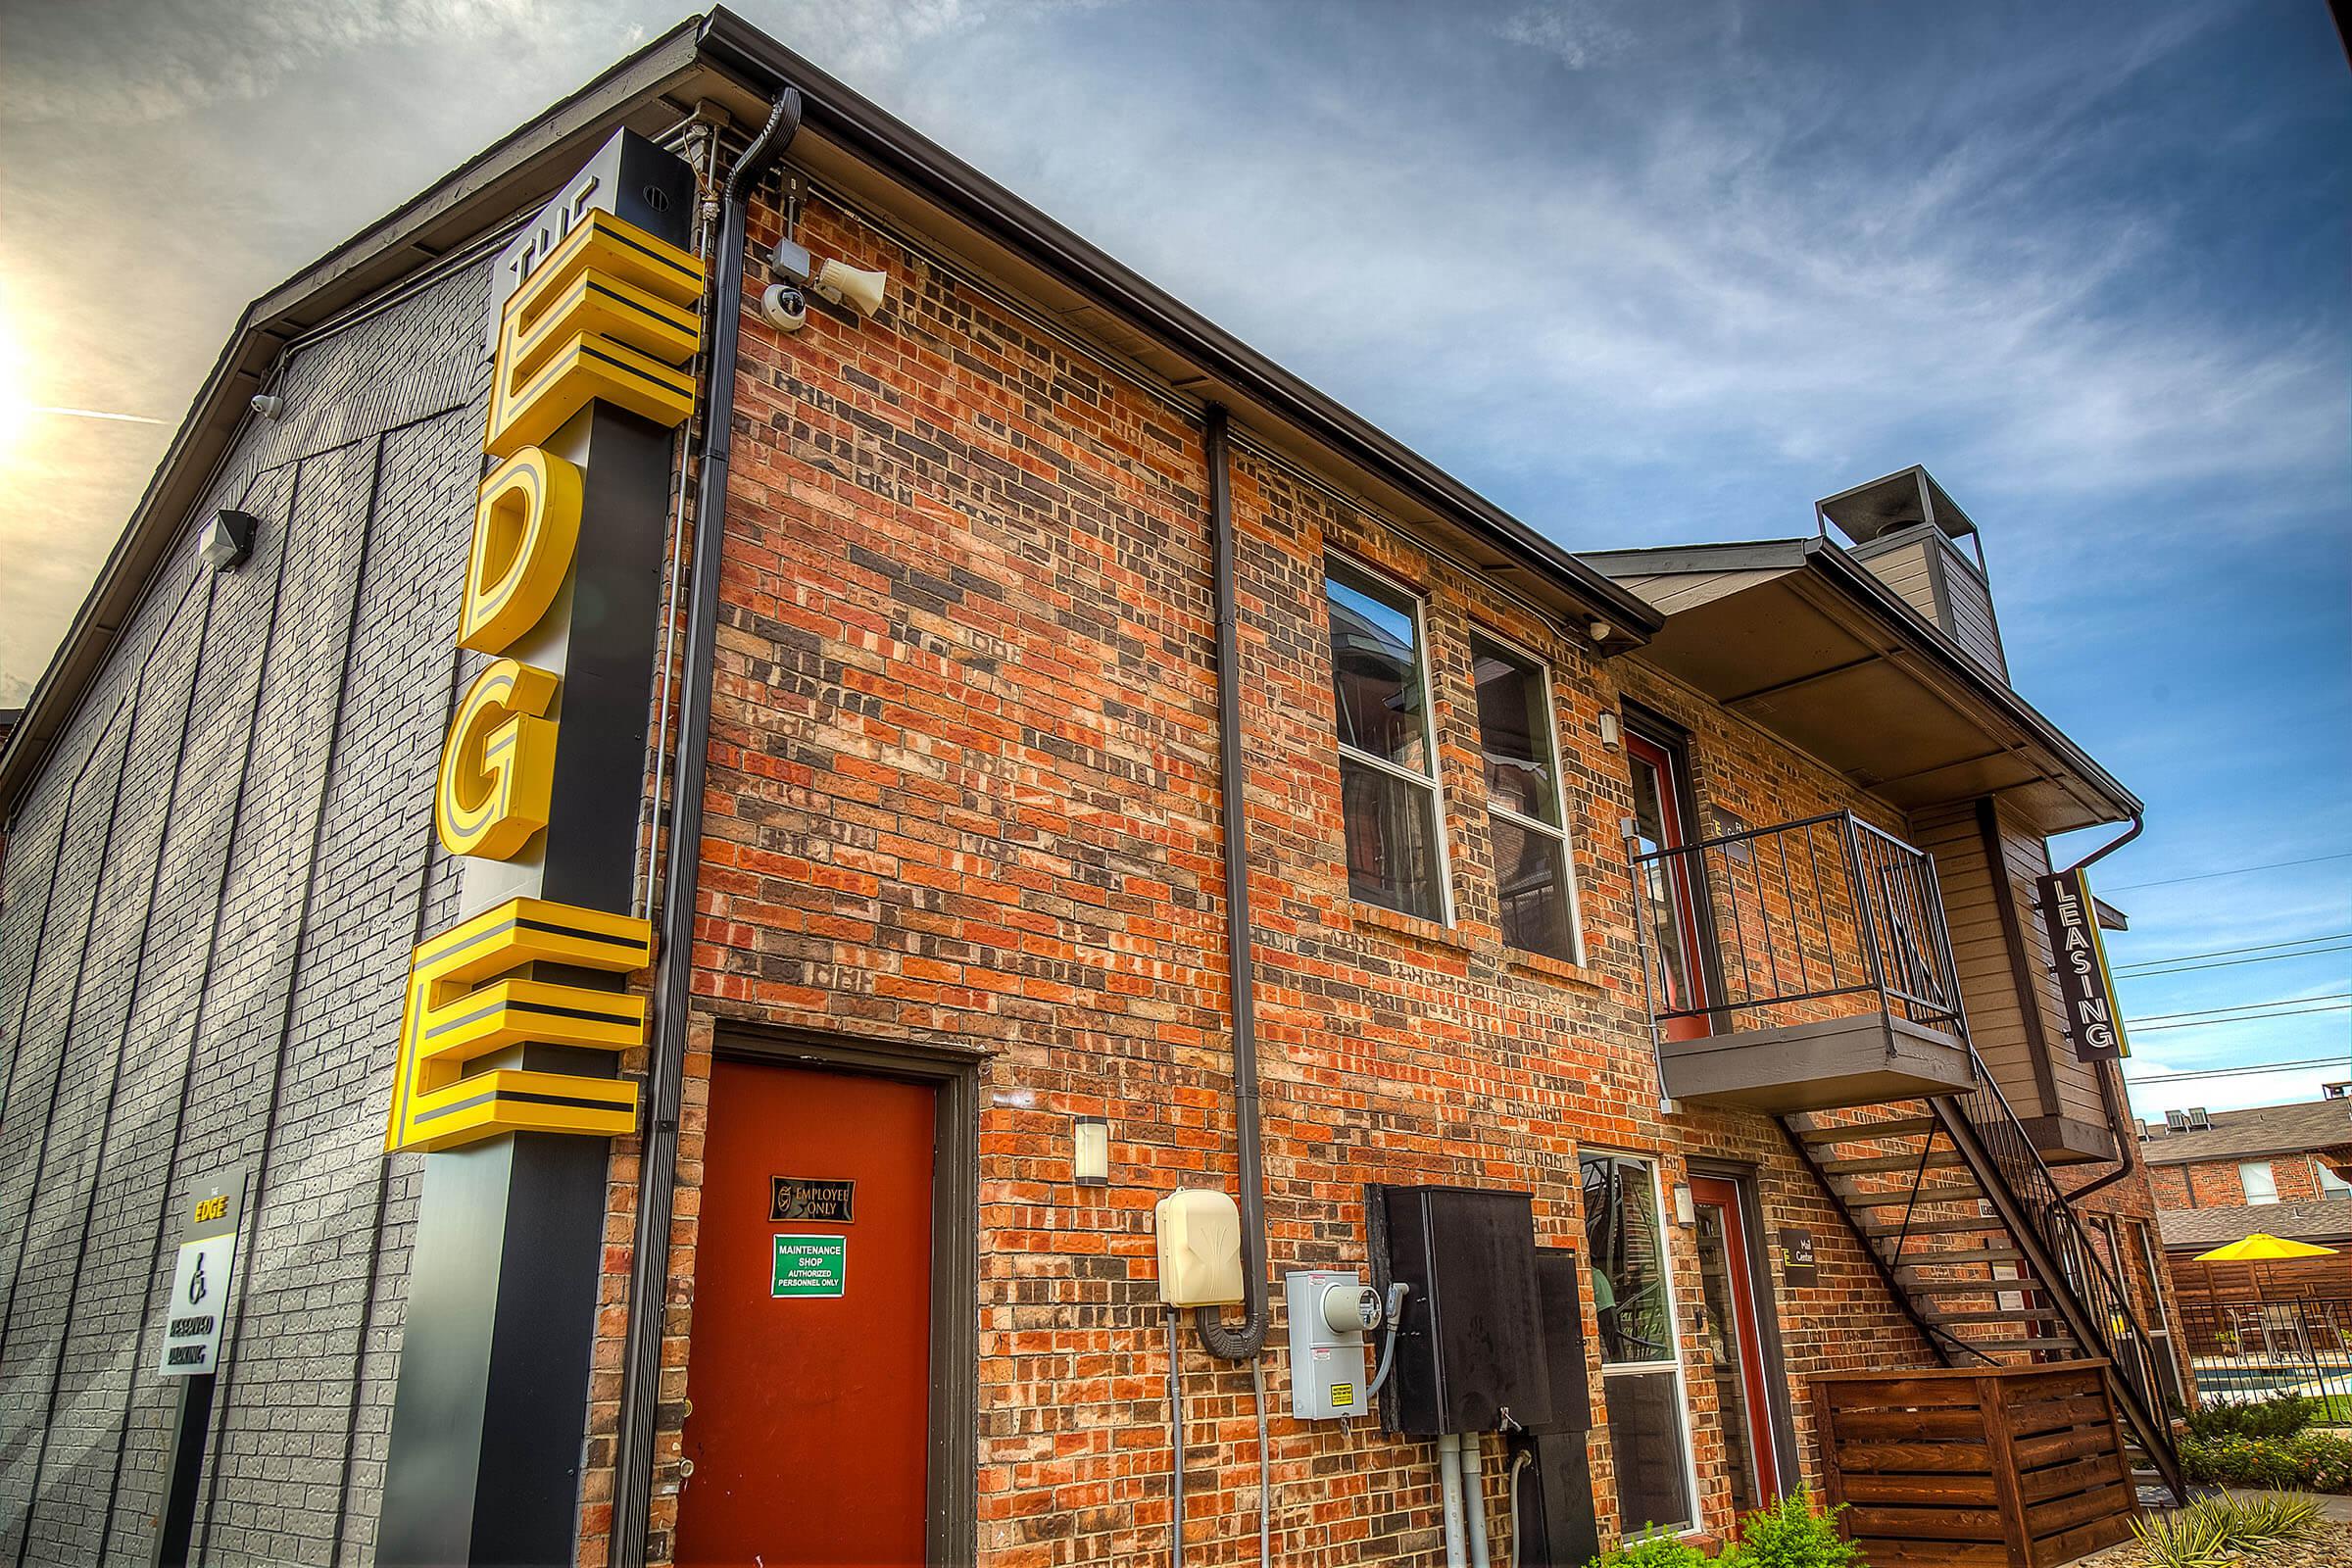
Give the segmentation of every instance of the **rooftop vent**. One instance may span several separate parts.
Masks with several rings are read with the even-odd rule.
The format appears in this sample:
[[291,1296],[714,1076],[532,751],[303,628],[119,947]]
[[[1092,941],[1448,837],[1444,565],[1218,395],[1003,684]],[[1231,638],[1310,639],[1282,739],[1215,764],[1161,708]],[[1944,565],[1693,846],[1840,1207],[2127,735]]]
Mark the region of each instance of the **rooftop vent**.
[[[2352,1080],[2327,1082],[2322,1086],[2323,1098],[2328,1100],[2352,1099]],[[0,714],[0,723],[5,723],[7,714]]]
[[1816,502],[1817,524],[1825,538],[1832,524],[1850,542],[1851,554],[1915,612],[2005,683],[2007,670],[1992,605],[1978,527],[1925,468],[1915,466]]
[[2141,1142],[2148,1141],[2151,1136],[2147,1121],[2142,1118],[2134,1118],[2134,1127],[2137,1139]]
[[2211,1128],[2212,1123],[2206,1107],[2198,1106],[2188,1108],[2186,1113],[2188,1129],[2193,1130],[2207,1130]]
[[2182,1132],[2188,1129],[2189,1124],[2186,1112],[2175,1109],[2166,1111],[2167,1132]]

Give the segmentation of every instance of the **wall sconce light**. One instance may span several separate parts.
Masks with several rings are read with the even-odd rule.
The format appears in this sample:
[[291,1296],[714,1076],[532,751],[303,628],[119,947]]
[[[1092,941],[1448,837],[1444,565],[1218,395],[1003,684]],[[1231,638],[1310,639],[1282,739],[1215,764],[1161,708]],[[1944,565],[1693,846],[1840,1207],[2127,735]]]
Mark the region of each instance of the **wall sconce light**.
[[1605,749],[1614,750],[1618,748],[1622,739],[1621,722],[1616,711],[1603,710],[1598,716],[1597,727],[1600,740]]
[[1687,1227],[1695,1224],[1695,1210],[1692,1192],[1689,1184],[1677,1184],[1673,1189],[1673,1199],[1676,1224]]
[[239,511],[222,510],[216,513],[201,532],[197,546],[200,559],[217,571],[227,571],[239,565],[250,556],[259,521],[256,516]]
[[1078,1185],[1105,1186],[1108,1182],[1110,1138],[1108,1122],[1102,1117],[1081,1115],[1074,1119],[1072,1163],[1074,1179]]

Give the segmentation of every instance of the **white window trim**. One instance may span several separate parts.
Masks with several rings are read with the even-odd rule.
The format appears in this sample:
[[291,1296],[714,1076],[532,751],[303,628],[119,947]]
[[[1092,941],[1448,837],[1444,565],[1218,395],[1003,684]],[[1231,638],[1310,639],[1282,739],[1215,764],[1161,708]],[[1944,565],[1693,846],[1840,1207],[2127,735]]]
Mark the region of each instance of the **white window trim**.
[[[1362,750],[1333,735],[1342,756],[1407,783],[1426,788],[1431,796],[1440,902],[1439,924],[1450,929],[1455,923],[1446,805],[1435,722],[1436,692],[1430,666],[1426,596],[1392,575],[1342,551],[1326,551],[1326,658],[1335,658],[1331,647],[1328,582],[1335,564],[1370,579],[1405,599],[1411,606],[1414,628],[1416,674],[1423,691],[1423,739],[1430,771],[1419,774]],[[1386,909],[1385,904],[1371,906]]]
[[[1600,1360],[1605,1408],[1606,1380],[1613,1375],[1673,1373],[1680,1434],[1685,1463],[1687,1497],[1692,1518],[1687,1525],[1671,1532],[1680,1540],[1703,1533],[1704,1510],[1696,1472],[1692,1423],[1683,1343],[1684,1326],[1674,1281],[1675,1261],[1667,1239],[1677,1227],[1668,1216],[1659,1162],[1655,1156],[1615,1151],[1579,1148],[1578,1154],[1641,1164],[1649,1174],[1658,1225],[1661,1278],[1675,1354],[1671,1360],[1612,1363]],[[1611,1432],[1612,1465],[1622,1464],[1613,1426]],[[1626,1533],[1624,1519],[1619,1520],[1621,1541],[1637,1540],[1640,1532]]]
[[[2241,1194],[2247,1206],[2268,1206],[2278,1204],[2280,1200],[2278,1193],[2276,1167],[2274,1161],[2264,1159],[2240,1161],[2236,1166],[2241,1186]],[[2247,1183],[2247,1172],[2258,1168],[2265,1172],[2270,1191],[2266,1197],[2256,1198]]]
[[2352,1194],[2352,1184],[2337,1176],[2322,1159],[2315,1155],[2310,1157],[2315,1188],[2323,1199]]
[[1479,643],[1489,644],[1533,667],[1542,683],[1542,702],[1552,758],[1550,765],[1555,799],[1556,827],[1529,817],[1509,808],[1496,805],[1488,797],[1482,768],[1481,793],[1490,813],[1556,841],[1570,920],[1570,956],[1565,960],[1580,968],[1586,964],[1587,956],[1574,856],[1574,838],[1569,823],[1557,703],[1550,663],[1530,650],[1483,626],[1473,626],[1470,642],[1473,664],[1473,711],[1476,708],[1475,660]]

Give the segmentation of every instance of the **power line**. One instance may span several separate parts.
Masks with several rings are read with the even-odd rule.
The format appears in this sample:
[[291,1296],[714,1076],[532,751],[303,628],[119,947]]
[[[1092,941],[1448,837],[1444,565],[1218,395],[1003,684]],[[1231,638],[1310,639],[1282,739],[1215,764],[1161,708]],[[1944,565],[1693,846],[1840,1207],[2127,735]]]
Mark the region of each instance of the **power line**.
[[2216,1028],[2239,1022],[2259,1021],[2309,1014],[2352,1011],[2352,1004],[2338,1003],[2328,1005],[2226,1018],[2217,1018],[2179,1023],[2163,1023],[2133,1027],[2133,1032],[2141,1034],[2187,1028]]
[[2157,956],[2116,966],[2120,969],[2140,967],[2198,959],[2222,957],[2239,954],[2260,953],[2283,948],[2304,946],[2309,944],[2352,939],[2352,930],[2229,949]]
[[2271,1000],[2254,1003],[2183,1010],[2170,1013],[2130,1017],[2125,1020],[2127,1024],[2132,1024],[2244,1011],[2265,1008],[2342,1000],[2352,997],[2352,992],[2329,994],[2315,994]]
[[2335,946],[2314,948],[2292,953],[2282,953],[2199,963],[2180,963],[2162,967],[2134,968],[2129,967],[2115,971],[2117,979],[2158,978],[2173,974],[2324,955],[2338,952],[2352,951],[2352,944],[2339,944]]
[[2215,1078],[2346,1065],[2346,1057],[2339,1055],[2305,1059],[2188,1070],[2141,1076],[2125,1075],[2128,1085],[2132,1086],[2209,1079]]
[[2352,850],[2276,862],[2269,862],[2133,884],[2126,884],[2099,890],[2102,897],[2112,894],[2236,875],[2352,858]]

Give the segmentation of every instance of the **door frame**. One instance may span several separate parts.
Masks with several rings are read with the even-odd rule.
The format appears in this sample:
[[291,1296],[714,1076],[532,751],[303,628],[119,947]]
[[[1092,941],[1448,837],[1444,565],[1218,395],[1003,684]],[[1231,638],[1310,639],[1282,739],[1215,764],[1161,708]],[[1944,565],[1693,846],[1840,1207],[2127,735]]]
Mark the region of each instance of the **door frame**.
[[1747,1255],[1750,1295],[1757,1320],[1757,1346],[1762,1358],[1769,1423],[1776,1445],[1775,1464],[1784,1494],[1809,1484],[1804,1474],[1803,1453],[1797,1444],[1790,1397],[1790,1385],[1780,1326],[1780,1312],[1770,1256],[1774,1245],[1767,1230],[1760,1195],[1761,1175],[1755,1166],[1695,1156],[1686,1161],[1687,1175],[1731,1183],[1738,1195]]
[[[1703,842],[1709,837],[1700,812],[1695,775],[1695,752],[1689,729],[1628,697],[1620,702],[1620,723],[1629,743],[1625,748],[1626,783],[1632,789],[1632,742],[1639,742],[1665,755],[1669,762],[1677,826],[1687,845]],[[1686,964],[1697,1003],[1709,1006],[1726,994],[1719,946],[1709,935],[1715,928],[1701,854],[1701,875],[1690,876],[1689,861],[1678,861],[1673,869],[1680,894],[1685,940],[1690,950]],[[1686,1021],[1695,1025],[1698,1037],[1717,1032],[1717,1013],[1703,1012]],[[1638,898],[1639,888],[1628,890]]]
[[720,1022],[715,1031],[711,1054],[718,1057],[916,1082],[935,1089],[932,1258],[931,1278],[926,1554],[932,1565],[969,1563],[977,1556],[977,1438],[979,1276],[979,1071],[986,1054],[951,1052],[877,1040],[856,1040],[796,1031]]

